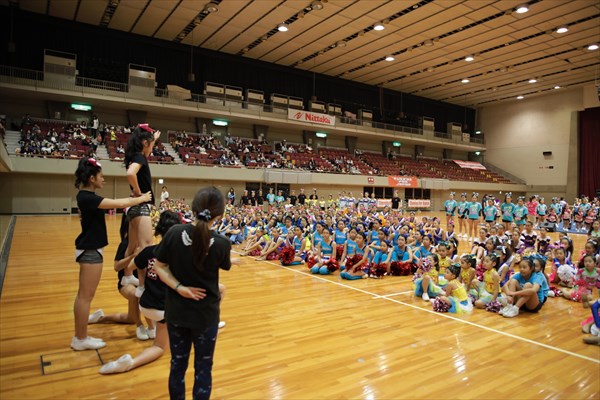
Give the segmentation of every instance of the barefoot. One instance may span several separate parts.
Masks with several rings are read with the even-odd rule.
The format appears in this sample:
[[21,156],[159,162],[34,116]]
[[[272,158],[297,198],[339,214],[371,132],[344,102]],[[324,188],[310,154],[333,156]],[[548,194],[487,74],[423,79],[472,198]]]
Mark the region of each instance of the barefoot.
[[590,334],[591,328],[591,326],[595,323],[592,321],[582,326],[582,332],[588,334]]
[[267,257],[260,255],[262,256],[260,256],[256,258],[255,259],[255,260],[260,261],[267,259],[265,258]]

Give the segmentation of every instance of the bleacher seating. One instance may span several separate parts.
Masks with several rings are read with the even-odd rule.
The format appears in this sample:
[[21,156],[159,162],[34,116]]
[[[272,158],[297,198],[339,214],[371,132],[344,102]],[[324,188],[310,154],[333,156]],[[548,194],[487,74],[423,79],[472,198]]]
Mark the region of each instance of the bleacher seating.
[[[206,134],[168,131],[168,139],[176,153],[186,165],[221,166],[228,167],[267,168],[299,169],[315,172],[389,176],[387,175],[408,175],[420,178],[457,180],[464,181],[498,183],[513,183],[510,179],[487,169],[476,169],[462,168],[451,160],[441,160],[431,157],[419,157],[415,159],[408,156],[396,156],[388,158],[379,153],[357,150],[353,155],[345,149],[322,147],[315,152],[305,144],[280,142],[271,145],[258,139],[225,136],[226,147],[218,139]],[[22,133],[24,143],[35,141],[36,144],[51,137],[48,132],[53,131],[57,144],[62,143],[64,150],[57,154],[43,154],[38,151],[25,151],[26,155],[47,157],[78,158],[93,152],[94,138],[91,138],[89,130],[71,122],[39,119],[32,118],[23,128]],[[110,160],[123,161],[123,152],[130,135],[123,132],[123,127],[107,125],[115,131],[114,135],[106,133],[106,146]],[[152,153],[147,160],[152,163],[174,163],[173,157],[158,139]]]

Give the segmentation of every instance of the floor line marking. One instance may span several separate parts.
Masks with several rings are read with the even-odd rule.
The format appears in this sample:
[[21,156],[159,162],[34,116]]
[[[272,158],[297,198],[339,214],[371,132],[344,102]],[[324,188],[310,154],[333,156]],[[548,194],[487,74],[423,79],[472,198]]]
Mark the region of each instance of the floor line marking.
[[380,298],[384,298],[396,296],[405,294],[412,293],[415,291],[413,290],[408,290],[410,291],[406,291],[394,293],[382,295],[377,295],[373,297],[375,299]]
[[569,355],[599,364],[600,364],[600,359],[596,359],[556,347],[525,338],[472,322],[468,321],[449,315],[446,313],[441,313],[428,309],[422,308],[412,304],[407,303],[394,299],[383,296],[361,289],[338,282],[323,278],[314,274],[309,273],[297,270],[274,263],[270,261],[266,261],[267,263],[280,268],[327,282],[356,291],[369,295],[376,299],[381,299],[389,301],[445,318],[466,324],[501,335],[542,347]]

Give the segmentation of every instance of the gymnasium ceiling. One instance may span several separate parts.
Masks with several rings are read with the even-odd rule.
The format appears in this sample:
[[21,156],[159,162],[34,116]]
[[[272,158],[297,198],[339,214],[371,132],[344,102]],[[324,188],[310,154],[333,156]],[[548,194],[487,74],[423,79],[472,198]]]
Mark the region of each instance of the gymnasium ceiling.
[[[256,59],[462,105],[474,106],[552,91],[556,85],[561,89],[599,83],[600,50],[587,50],[589,44],[600,44],[600,1],[594,0],[322,0],[313,6],[314,0],[211,0],[218,11],[205,11],[209,0],[0,0],[0,4],[16,3],[21,9],[61,18]],[[529,12],[517,13],[515,9],[522,4],[528,5]],[[279,32],[277,26],[282,23],[288,24],[288,32]],[[373,27],[381,21],[385,29],[377,32]],[[556,29],[562,26],[569,28],[567,33],[557,33]],[[467,55],[474,56],[473,62],[464,61]],[[394,61],[385,61],[386,56],[393,56]]]

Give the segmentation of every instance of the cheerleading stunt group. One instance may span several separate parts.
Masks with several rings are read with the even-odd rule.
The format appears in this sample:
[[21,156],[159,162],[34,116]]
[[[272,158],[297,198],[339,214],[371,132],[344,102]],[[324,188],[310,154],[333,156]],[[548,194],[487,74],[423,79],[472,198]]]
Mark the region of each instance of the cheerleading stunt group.
[[[171,398],[185,398],[185,374],[192,344],[195,350],[194,398],[209,398],[212,387],[212,362],[218,329],[225,325],[220,320],[220,303],[226,289],[219,282],[219,269],[230,270],[232,246],[240,255],[278,262],[285,266],[306,265],[313,274],[331,275],[339,271],[340,278],[348,281],[389,276],[412,275],[415,296],[432,303],[434,311],[461,314],[480,308],[511,318],[522,312],[539,313],[549,297],[563,297],[592,308],[592,317],[583,323],[583,330],[593,335],[583,340],[598,344],[600,337],[600,304],[597,300],[600,286],[600,223],[597,218],[599,201],[583,198],[578,204],[577,214],[582,217],[576,228],[587,231],[588,239],[581,254],[575,254],[571,238],[565,235],[553,243],[543,224],[548,215],[559,213],[563,224],[570,223],[570,213],[554,207],[555,199],[549,213],[542,199],[537,199],[534,219],[521,196],[514,205],[511,193],[506,193],[503,203],[485,197],[482,205],[476,192],[469,203],[465,192],[457,202],[453,192],[445,203],[446,231],[438,218],[417,217],[415,212],[404,212],[393,199],[392,206],[379,209],[373,200],[353,201],[343,193],[337,200],[319,201],[315,191],[308,199],[303,193],[278,202],[274,194],[259,204],[246,201],[236,204],[233,189],[226,196],[214,187],[198,190],[190,206],[170,200],[164,187],[159,209],[154,207],[151,175],[147,159],[160,133],[141,123],[131,134],[124,159],[132,196],[121,199],[104,198],[95,193],[104,183],[101,164],[93,158],[85,157],[80,160],[75,176],[82,231],[75,241],[76,260],[79,264],[79,289],[74,303],[75,334],[70,344],[73,350],[100,349],[106,345],[104,340],[87,336],[88,323],[128,323],[137,325],[136,336],[141,340],[154,339],[154,344],[135,357],[127,354],[102,366],[101,374],[125,372],[155,360],[169,347],[171,354],[169,389]],[[118,276],[117,290],[128,302],[128,313],[105,315],[101,309],[90,314],[90,306],[101,278],[104,248],[108,243],[104,211],[116,208],[126,209],[121,226],[121,241],[113,264]],[[459,255],[458,250],[461,239],[468,244],[469,252]],[[160,236],[160,244],[154,245],[153,235]]]

